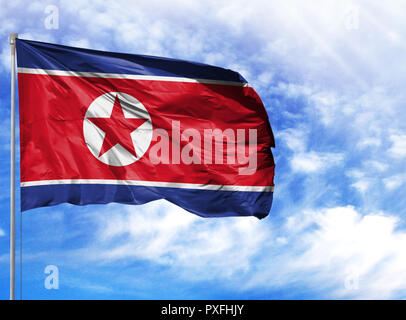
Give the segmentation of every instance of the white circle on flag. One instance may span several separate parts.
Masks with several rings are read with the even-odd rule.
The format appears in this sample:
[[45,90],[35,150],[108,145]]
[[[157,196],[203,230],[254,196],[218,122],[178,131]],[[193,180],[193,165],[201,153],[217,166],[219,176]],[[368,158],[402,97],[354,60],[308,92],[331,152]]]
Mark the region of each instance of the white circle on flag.
[[[127,166],[139,160],[146,152],[152,140],[153,130],[152,122],[149,113],[142,103],[134,97],[128,94],[120,92],[109,92],[99,96],[90,104],[84,118],[83,127],[84,138],[87,146],[90,151],[97,159],[106,164],[112,166]],[[133,119],[144,119],[145,121],[130,133],[127,142],[127,146],[121,145],[117,138],[111,141],[118,141],[116,144],[109,146],[104,146],[106,134],[99,126],[95,124],[95,120],[103,121],[105,119],[109,120],[112,116],[113,108],[117,100],[118,99],[124,116],[123,121]],[[132,142],[132,146],[135,154],[129,151],[128,141]],[[108,129],[112,130],[114,135],[114,130],[120,130],[120,126],[113,126]]]

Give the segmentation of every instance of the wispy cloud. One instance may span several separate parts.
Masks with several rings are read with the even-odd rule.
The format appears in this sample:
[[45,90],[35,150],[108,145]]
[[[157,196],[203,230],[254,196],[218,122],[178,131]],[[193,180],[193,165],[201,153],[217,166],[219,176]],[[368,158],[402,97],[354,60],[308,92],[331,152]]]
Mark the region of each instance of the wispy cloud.
[[[297,286],[312,292],[314,297],[341,298],[393,298],[406,284],[406,278],[402,271],[406,262],[405,248],[406,242],[406,232],[397,229],[399,218],[382,212],[362,214],[351,206],[293,212],[282,224],[270,221],[264,222],[253,218],[237,219],[203,219],[189,214],[173,205],[160,201],[142,208],[128,207],[124,210],[109,210],[100,216],[92,214],[96,227],[92,243],[87,247],[59,253],[78,267],[91,263],[93,267],[115,265],[119,260],[121,265],[136,261],[146,261],[167,267],[184,280],[198,283],[214,280],[220,285],[239,291],[260,290],[267,291],[284,287]],[[348,285],[348,281],[355,281],[356,287]]]
[[387,151],[391,154],[390,155],[396,158],[405,158],[406,156],[406,135],[391,135],[390,138],[392,144],[389,150]]
[[[285,267],[281,268],[273,268],[270,272],[262,271],[254,277],[250,285],[273,284],[284,285],[284,282],[306,282],[308,286],[319,289],[328,288],[331,297],[384,298],[395,297],[398,292],[406,286],[406,277],[399,273],[405,263],[406,256],[403,248],[406,241],[406,233],[395,229],[400,219],[381,213],[361,214],[352,207],[337,207],[335,208],[307,211],[302,214],[290,217],[285,226],[290,235],[286,246],[277,259]],[[346,287],[347,280],[356,277],[357,287]],[[393,281],[394,274],[398,274],[398,281]],[[269,264],[271,259],[266,259]]]
[[328,168],[339,164],[343,159],[343,155],[335,153],[317,153],[312,151],[307,153],[299,153],[295,154],[291,160],[291,165],[293,172],[300,173],[314,174],[321,173]]

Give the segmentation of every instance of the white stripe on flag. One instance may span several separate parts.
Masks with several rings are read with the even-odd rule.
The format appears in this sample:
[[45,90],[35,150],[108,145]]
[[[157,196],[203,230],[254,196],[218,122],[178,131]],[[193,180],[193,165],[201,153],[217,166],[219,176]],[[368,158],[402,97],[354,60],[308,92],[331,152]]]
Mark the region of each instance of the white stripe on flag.
[[244,83],[229,81],[202,79],[186,78],[178,77],[158,76],[142,75],[124,74],[108,73],[86,72],[59,70],[40,69],[32,68],[28,68],[18,67],[18,73],[57,76],[87,77],[106,78],[119,79],[142,80],[166,81],[175,82],[199,83],[210,84],[228,85],[233,86],[249,87],[249,83]]
[[20,186],[23,187],[39,186],[52,185],[77,184],[99,184],[122,185],[135,186],[158,187],[162,187],[186,189],[208,190],[227,191],[235,191],[258,192],[274,192],[274,186],[248,186],[226,185],[199,184],[189,183],[179,183],[165,182],[145,181],[123,180],[86,179],[65,179],[63,180],[51,180],[33,181],[21,182]]

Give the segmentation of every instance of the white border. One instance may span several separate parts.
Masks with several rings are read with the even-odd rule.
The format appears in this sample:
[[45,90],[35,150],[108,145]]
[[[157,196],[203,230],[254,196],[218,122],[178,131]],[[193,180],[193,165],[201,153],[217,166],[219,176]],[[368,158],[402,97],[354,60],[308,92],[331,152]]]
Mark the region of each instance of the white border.
[[34,68],[28,68],[18,67],[18,73],[23,74],[33,74],[55,76],[87,77],[104,78],[119,79],[142,80],[166,81],[173,82],[201,83],[206,84],[214,84],[236,86],[245,87],[249,87],[249,83],[244,83],[229,81],[202,79],[187,78],[179,77],[157,76],[125,74],[109,73],[85,72],[72,71],[60,70],[40,69]]
[[226,185],[199,184],[189,183],[158,182],[154,181],[146,181],[124,180],[89,179],[64,179],[62,180],[49,180],[33,181],[21,182],[19,186],[24,187],[52,185],[73,184],[100,184],[123,185],[135,186],[158,187],[165,187],[185,189],[211,190],[224,191],[235,191],[258,192],[274,192],[274,186],[248,186]]

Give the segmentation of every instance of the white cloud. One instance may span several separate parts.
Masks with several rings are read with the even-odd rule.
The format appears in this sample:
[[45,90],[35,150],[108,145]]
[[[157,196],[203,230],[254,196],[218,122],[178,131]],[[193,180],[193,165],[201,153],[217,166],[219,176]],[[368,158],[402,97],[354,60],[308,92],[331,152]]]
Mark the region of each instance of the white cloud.
[[402,158],[406,156],[406,135],[391,135],[390,138],[392,145],[389,150],[388,150],[392,157],[397,158]]
[[358,181],[350,185],[353,187],[357,189],[360,193],[365,194],[368,190],[371,184],[371,182],[367,179],[359,179]]
[[296,152],[302,152],[306,150],[307,148],[307,138],[308,132],[302,129],[298,128],[290,128],[288,129],[284,129],[286,130],[276,132],[276,135],[277,139],[281,139],[283,142],[291,151]]
[[67,45],[76,47],[87,48],[91,48],[91,46],[88,39],[82,38],[80,39],[73,39],[68,41],[67,44]]
[[406,183],[406,175],[405,174],[401,174],[397,175],[391,176],[387,178],[382,179],[385,186],[388,190],[392,190],[397,188],[401,186]]
[[[312,102],[312,107],[319,111],[321,116],[320,121],[325,125],[329,125],[333,123],[337,120],[337,109],[342,107],[341,101],[339,101],[334,92],[322,91],[312,94],[311,98]],[[342,110],[338,111],[342,113]]]
[[388,169],[388,165],[387,164],[382,162],[383,161],[371,160],[367,160],[366,162],[365,160],[364,166],[370,168],[371,170],[375,170],[378,172],[383,172],[387,170]]
[[[205,273],[205,277],[226,277],[238,271],[248,270],[251,266],[252,260],[269,236],[269,230],[264,223],[254,217],[242,218],[214,219],[206,219],[200,218],[166,202],[158,201],[148,205],[142,211],[148,214],[135,213],[132,207],[120,212],[110,212],[108,216],[99,220],[97,247],[91,250],[92,254],[87,259],[109,261],[128,259],[147,259],[159,264],[163,264],[178,268],[184,268],[186,273],[193,277],[192,272]],[[210,265],[210,272],[206,268]]]
[[[255,289],[267,290],[297,284],[326,298],[394,298],[406,284],[406,276],[403,271],[406,260],[406,232],[397,230],[399,218],[380,212],[370,213],[363,215],[352,206],[300,211],[290,215],[281,225],[271,220],[258,220],[254,218],[203,219],[187,213],[173,205],[163,202],[157,202],[136,211],[132,206],[121,212],[113,211],[96,222],[98,226],[93,245],[72,255],[65,253],[71,263],[73,255],[79,263],[96,263],[110,264],[117,260],[124,261],[145,260],[172,268],[177,276],[189,281],[195,282],[214,280],[220,285],[240,291]],[[357,277],[358,289],[354,291],[345,284],[353,277]]]
[[[331,292],[327,297],[378,299],[395,297],[406,285],[406,276],[403,271],[406,264],[406,232],[396,230],[398,218],[381,213],[362,215],[352,207],[336,207],[336,208],[306,211],[289,218],[284,230],[289,233],[289,246],[285,247],[282,254],[278,252],[272,257],[268,257],[260,266],[269,264],[268,269],[253,276],[247,286],[252,287],[272,285],[282,286],[288,283],[304,284],[322,291],[327,288]],[[353,276],[359,277],[359,282],[357,291],[346,287],[346,281]],[[272,261],[277,261],[276,266]]]
[[322,172],[333,166],[339,165],[344,159],[343,154],[339,153],[306,151],[309,143],[308,140],[309,129],[299,128],[291,128],[280,131],[276,133],[277,140],[280,139],[289,150],[293,152],[293,154],[290,160],[290,165],[293,172],[302,173],[313,173]]
[[5,232],[0,228],[0,237],[3,236],[5,236]]
[[382,144],[381,143],[380,139],[371,137],[365,137],[367,138],[361,139],[358,143],[358,147],[361,148],[374,147],[378,147]]
[[338,153],[323,153],[311,151],[309,152],[295,153],[290,162],[291,167],[294,172],[303,173],[313,173],[322,172],[328,169],[333,166],[339,165],[344,159],[343,155]]

